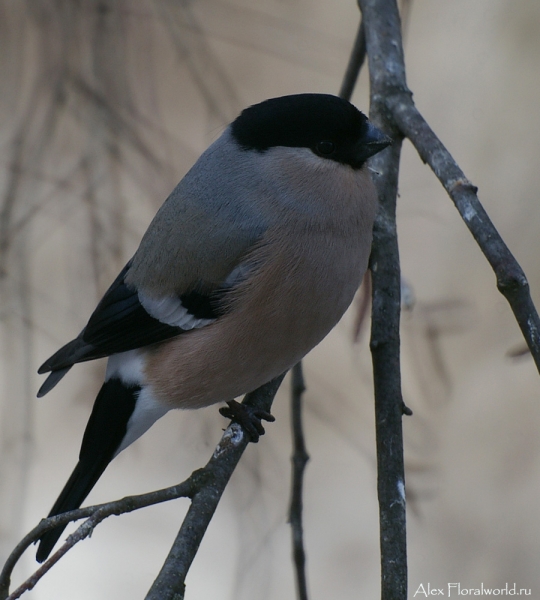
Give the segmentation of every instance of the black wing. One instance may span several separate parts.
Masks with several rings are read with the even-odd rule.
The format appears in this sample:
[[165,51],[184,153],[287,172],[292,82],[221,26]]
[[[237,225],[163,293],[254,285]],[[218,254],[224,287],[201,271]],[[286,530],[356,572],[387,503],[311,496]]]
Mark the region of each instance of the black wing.
[[[51,373],[38,392],[38,397],[43,396],[54,387],[75,363],[87,361],[138,348],[166,340],[176,336],[191,328],[168,324],[150,315],[141,302],[138,291],[125,283],[125,276],[130,267],[128,263],[102,298],[85,327],[78,337],[61,348],[39,368],[38,373]],[[175,300],[179,307],[192,318],[210,321],[215,319],[225,312],[226,303],[222,302],[225,292],[230,289],[230,285],[205,294],[195,290],[178,296]]]

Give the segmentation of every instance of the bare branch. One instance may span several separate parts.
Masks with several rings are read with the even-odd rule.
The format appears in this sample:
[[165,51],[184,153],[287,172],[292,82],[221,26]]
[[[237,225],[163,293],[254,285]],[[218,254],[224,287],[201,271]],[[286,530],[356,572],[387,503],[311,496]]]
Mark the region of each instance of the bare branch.
[[306,449],[302,425],[302,396],[306,388],[303,375],[301,362],[293,367],[291,387],[291,415],[294,450],[292,460],[293,467],[292,472],[291,497],[289,512],[289,521],[292,530],[293,556],[296,574],[297,596],[299,600],[308,600],[307,581],[305,569],[305,563],[306,559],[303,540],[303,525],[302,521],[303,501],[303,482],[305,467],[310,458]]
[[[378,489],[380,521],[381,568],[381,597],[386,600],[407,598],[407,586],[406,523],[402,423],[402,413],[411,413],[404,405],[401,392],[400,347],[399,329],[401,304],[400,295],[401,281],[395,217],[401,138],[388,118],[380,99],[380,81],[384,80],[377,71],[378,63],[371,57],[377,53],[375,48],[379,37],[384,35],[379,23],[370,12],[362,15],[355,44],[341,92],[351,95],[357,76],[352,69],[361,69],[367,47],[370,64],[371,94],[370,118],[385,131],[393,133],[396,140],[391,148],[377,155],[371,160],[380,203],[379,212],[374,225],[374,237],[370,261],[373,305],[371,344],[374,378],[377,449]],[[379,13],[380,19],[388,17],[393,37],[386,40],[402,53],[401,35],[397,7],[394,2],[394,14]],[[369,303],[369,286],[365,285],[355,332],[357,340]],[[363,3],[359,3],[363,12]]]
[[[192,497],[199,483],[197,479],[198,470],[185,481],[171,487],[140,495],[126,497],[116,501],[75,510],[59,515],[44,519],[30,532],[19,543],[8,558],[0,575],[0,599],[6,599],[13,600],[34,587],[41,577],[70,549],[78,542],[90,535],[95,527],[106,518],[110,516],[128,513],[138,509],[183,497]],[[12,571],[25,550],[38,540],[44,533],[57,527],[84,518],[88,518],[45,563],[28,579],[9,596],[9,588]]]
[[388,0],[385,6],[373,1],[360,2],[366,30],[366,41],[370,70],[371,95],[370,118],[387,133],[391,133],[395,140],[393,145],[373,158],[371,162],[374,172],[372,177],[378,191],[380,205],[374,228],[374,236],[370,264],[372,276],[372,326],[370,346],[372,354],[374,378],[381,561],[381,599],[386,600],[404,600],[407,596],[406,512],[402,425],[403,405],[401,386],[399,325],[401,306],[400,290],[401,280],[395,216],[399,166],[402,139],[389,118],[382,98],[386,91],[385,60],[401,65],[398,59],[403,57],[399,15],[395,0]]
[[402,97],[398,95],[387,99],[387,105],[392,111],[393,119],[404,135],[410,139],[423,161],[429,164],[435,174],[450,196],[464,221],[493,269],[497,279],[497,287],[509,303],[537,366],[540,372],[540,319],[530,296],[529,287],[525,274],[503,240],[478,199],[476,187],[470,182],[418,111],[409,95]]
[[[186,496],[193,500],[180,533],[191,528],[189,540],[182,539],[182,543],[186,543],[185,551],[193,553],[186,567],[181,583],[194,556],[225,486],[249,441],[249,437],[238,424],[231,424],[226,430],[211,459],[205,467],[196,471],[184,482],[171,487],[141,495],[126,497],[120,500],[76,510],[42,520],[16,547],[6,562],[0,576],[0,600],[15,600],[25,592],[31,590],[37,583],[75,544],[89,536],[97,525],[109,516],[128,513],[141,508]],[[83,518],[88,518],[44,564],[9,596],[9,589],[12,571],[26,549],[38,540],[46,532],[56,527]],[[276,392],[284,376],[284,374],[245,397],[244,403],[255,408],[269,411]],[[170,596],[160,595],[153,597],[165,600]],[[168,564],[170,554],[164,567]]]
[[449,194],[465,222],[496,274],[498,288],[508,300],[540,372],[540,320],[530,297],[528,282],[522,270],[493,225],[478,199],[476,190],[416,109],[406,83],[399,14],[396,0],[359,0],[366,31],[366,44],[370,67],[371,93],[371,116],[376,123],[399,140],[393,146],[375,157],[372,162],[379,174],[374,179],[379,190],[381,209],[375,225],[371,265],[373,277],[373,324],[371,345],[373,357],[376,399],[377,447],[379,470],[378,484],[381,522],[382,599],[406,599],[406,577],[405,500],[404,491],[401,420],[401,412],[409,413],[402,401],[399,377],[399,268],[394,216],[400,142],[401,138],[408,136],[424,161],[428,163]]
[[507,247],[482,206],[476,194],[477,189],[469,180],[417,110],[406,84],[403,56],[399,35],[399,18],[395,0],[359,0],[366,21],[367,43],[372,75],[372,90],[389,124],[411,140],[423,161],[429,165],[450,196],[463,219],[496,274],[498,288],[508,301],[520,327],[537,366],[540,372],[540,319],[531,299],[527,280],[523,271]]
[[[228,428],[209,462],[199,473],[204,478],[204,483],[195,493],[192,498],[192,503],[184,520],[176,539],[160,572],[146,596],[146,600],[180,600],[184,598],[185,578],[224,490],[250,439],[241,426],[233,423]],[[269,412],[275,395],[285,375],[283,374],[244,397],[243,403],[257,409]]]
[[[397,140],[376,163],[376,168],[380,175],[373,177],[379,192],[380,207],[374,228],[374,237],[370,262],[372,275],[372,327],[370,345],[373,363],[375,402],[379,510],[380,519],[381,575],[381,596],[383,600],[406,599],[407,589],[406,521],[402,424],[403,404],[401,388],[399,327],[401,306],[400,297],[400,272],[395,217],[396,198],[401,141]],[[372,103],[372,113],[377,109]]]

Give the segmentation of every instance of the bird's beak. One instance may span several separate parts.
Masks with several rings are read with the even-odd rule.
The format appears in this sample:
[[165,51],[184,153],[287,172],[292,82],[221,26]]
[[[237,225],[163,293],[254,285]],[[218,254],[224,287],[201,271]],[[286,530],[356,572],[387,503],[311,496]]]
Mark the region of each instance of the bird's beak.
[[363,152],[362,152],[364,160],[378,153],[391,144],[393,140],[377,128],[369,121],[367,123],[367,132],[362,140]]

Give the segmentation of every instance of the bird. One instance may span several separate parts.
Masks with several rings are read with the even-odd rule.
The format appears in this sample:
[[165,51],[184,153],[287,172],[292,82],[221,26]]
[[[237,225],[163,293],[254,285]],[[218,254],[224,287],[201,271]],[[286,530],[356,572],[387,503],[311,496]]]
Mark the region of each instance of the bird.
[[[83,436],[78,462],[48,517],[79,508],[113,458],[130,445],[171,409],[195,409],[227,401],[233,414],[239,405],[232,400],[257,388],[293,367],[332,330],[350,305],[367,269],[378,200],[366,161],[393,141],[350,102],[329,94],[304,93],[268,99],[244,109],[200,157],[161,206],[144,235],[138,249],[103,296],[80,334],[43,363],[37,373],[50,373],[38,392],[38,398],[49,392],[76,363],[108,357],[104,382],[96,399]],[[36,558],[41,563],[48,557],[66,526],[59,526],[40,537]]]

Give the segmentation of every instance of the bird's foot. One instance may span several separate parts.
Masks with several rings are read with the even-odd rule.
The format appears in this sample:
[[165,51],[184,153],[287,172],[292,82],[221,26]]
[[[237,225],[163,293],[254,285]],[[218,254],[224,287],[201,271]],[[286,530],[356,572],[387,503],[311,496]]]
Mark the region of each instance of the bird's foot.
[[259,409],[232,400],[227,402],[228,407],[223,407],[219,409],[221,415],[241,425],[250,437],[253,443],[258,443],[260,435],[264,435],[265,431],[261,421],[264,420],[270,422],[275,421],[275,417],[269,412]]

